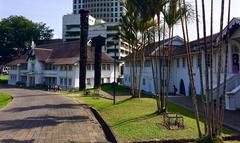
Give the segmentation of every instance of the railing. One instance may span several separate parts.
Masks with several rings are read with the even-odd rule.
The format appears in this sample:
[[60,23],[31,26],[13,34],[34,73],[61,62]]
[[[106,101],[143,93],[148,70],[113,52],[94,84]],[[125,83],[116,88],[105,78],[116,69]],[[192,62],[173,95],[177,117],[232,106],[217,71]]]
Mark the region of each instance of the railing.
[[[229,110],[237,110],[235,109],[240,108],[240,75],[235,75],[233,76],[228,79],[227,80],[227,96],[225,97],[226,103],[226,108]],[[224,82],[221,82],[220,87],[220,96],[225,96],[223,95],[224,93],[223,94],[224,86]],[[214,96],[216,99],[217,93],[217,87],[215,87],[214,90]]]
[[[233,91],[232,90],[234,89],[238,86],[240,85],[240,75],[233,75],[233,76],[228,79],[227,80],[227,84],[226,82],[227,86],[227,90],[226,88],[227,92]],[[222,97],[224,88],[224,83],[223,80],[220,84],[220,94]],[[217,87],[214,87],[213,91],[213,95],[216,96],[217,94]]]

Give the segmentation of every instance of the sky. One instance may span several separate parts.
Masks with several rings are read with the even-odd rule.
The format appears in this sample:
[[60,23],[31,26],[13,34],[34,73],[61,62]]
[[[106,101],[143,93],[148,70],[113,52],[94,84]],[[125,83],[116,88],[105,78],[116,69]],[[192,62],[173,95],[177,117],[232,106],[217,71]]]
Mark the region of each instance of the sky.
[[62,16],[64,15],[72,12],[72,0],[0,0],[0,19],[9,17],[11,15],[21,15],[33,21],[34,22],[43,22],[47,24],[50,28],[54,29],[54,38],[61,38],[62,36]]
[[[62,16],[64,15],[72,12],[72,0],[0,0],[0,19],[9,17],[11,15],[21,15],[35,22],[43,22],[47,24],[50,28],[54,29],[54,38],[61,38],[62,36]],[[214,30],[213,28],[214,33],[219,32],[220,28],[220,16],[221,0],[214,0]],[[231,17],[240,17],[240,0],[232,0],[231,11]],[[211,33],[210,32],[210,0],[205,0],[207,21],[207,34]],[[189,30],[190,40],[195,40],[197,35],[196,32],[195,22],[191,22],[190,24],[189,22]],[[201,5],[200,0],[198,0],[199,4],[199,12],[200,24],[201,32],[202,30],[202,16]],[[174,31],[175,35],[178,35],[182,37],[182,35],[181,26],[176,26]],[[224,18],[225,23],[224,26],[226,26],[227,20],[227,12],[228,0],[225,0],[225,20]],[[188,2],[194,5],[194,0],[185,0]],[[202,36],[202,32],[200,33]]]

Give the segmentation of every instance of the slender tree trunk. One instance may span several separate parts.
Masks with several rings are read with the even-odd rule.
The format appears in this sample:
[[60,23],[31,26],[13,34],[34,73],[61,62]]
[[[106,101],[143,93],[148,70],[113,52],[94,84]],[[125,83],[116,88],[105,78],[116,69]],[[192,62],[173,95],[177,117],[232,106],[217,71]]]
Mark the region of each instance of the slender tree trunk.
[[229,0],[228,3],[228,20],[227,35],[226,47],[225,52],[226,56],[225,54],[225,67],[224,71],[225,69],[224,74],[224,89],[223,87],[224,96],[222,98],[222,104],[220,105],[221,107],[220,122],[220,126],[221,124],[220,128],[222,128],[224,118],[225,102],[225,97],[227,96],[226,91],[227,93],[227,81],[228,65],[228,61],[229,45],[229,41],[230,37],[229,32],[230,28],[229,23],[230,25],[230,18],[231,12],[230,14],[231,8],[231,0]]
[[208,123],[210,123],[209,104],[209,78],[208,69],[208,65],[207,58],[208,60],[207,53],[208,53],[207,48],[206,33],[206,25],[205,10],[205,5],[204,0],[202,0],[202,4],[203,26],[204,43],[204,44],[205,66],[205,84],[206,88],[205,86],[206,102],[206,117],[207,129],[207,133],[208,135],[211,134],[210,128],[211,130],[211,124]]
[[223,28],[224,12],[224,6],[225,0],[222,0],[221,9],[220,27],[220,44],[218,48],[218,67],[217,84],[217,96],[216,111],[216,115],[217,121],[216,119],[217,123],[216,121],[217,128],[213,135],[214,137],[220,134],[221,130],[220,132],[220,107],[221,109],[220,104],[220,95],[221,97],[220,89],[221,73],[221,69],[222,65],[221,61],[222,57],[222,47],[223,43],[222,45],[223,39]]
[[[170,67],[172,59],[173,45],[172,47],[173,43],[173,40],[171,40],[171,42],[170,46],[168,47],[169,51],[168,54],[168,58],[167,63],[168,61],[167,70],[167,78],[166,83],[167,81],[166,86],[166,93],[165,97],[164,101],[165,99],[165,106],[167,111],[167,102],[169,90],[168,87],[170,87],[169,83],[170,81],[171,67]],[[170,38],[172,39],[173,38],[174,26],[172,26],[171,30],[168,31],[171,31],[171,35]]]
[[[164,92],[163,86],[164,88],[163,84],[164,86],[164,71],[162,71],[162,68],[164,68],[164,64],[161,63],[165,61],[163,60],[162,59],[161,52],[163,52],[164,53],[165,49],[164,51],[164,47],[163,45],[163,50],[161,51],[161,32],[160,21],[161,23],[160,13],[157,13],[158,27],[158,49],[159,47],[158,51],[159,67],[159,76],[158,80],[159,84],[159,99],[161,103],[161,111],[159,112],[164,113],[165,111],[164,104],[165,104],[163,100],[164,100],[164,96],[163,98],[164,95],[163,90]],[[163,59],[164,57],[164,56],[163,54]]]
[[152,67],[153,77],[155,78],[153,78],[155,90],[155,97],[157,104],[157,112],[160,113],[161,108],[161,104],[159,98],[159,88],[158,84],[159,86],[158,82],[159,84],[158,80],[160,79],[158,79],[157,60],[156,45],[155,36],[156,38],[155,31],[155,22],[154,17],[152,18],[153,22],[154,38],[154,45],[153,43],[154,47],[154,51],[155,51],[154,55],[152,59],[153,59],[152,62]]
[[143,71],[145,60],[145,35],[146,34],[142,33],[143,39],[142,37],[143,45],[142,49],[143,47],[142,52],[142,58],[140,59],[141,63],[140,71],[139,76],[139,81],[138,85],[139,83],[138,90],[138,97],[141,98],[141,91],[142,77]]
[[[204,94],[203,78],[202,63],[202,50],[203,49],[199,48],[198,61],[201,61],[197,64],[200,64],[198,65],[199,69],[200,81],[201,88],[200,86],[201,90],[201,98],[202,102],[204,105],[202,106],[204,113],[204,118],[206,118],[206,107],[205,109],[206,104],[206,100],[205,100],[206,98]],[[199,24],[198,11],[198,0],[195,0],[195,5],[196,17],[196,21],[197,37],[197,42],[198,40],[197,44],[199,47],[200,43],[199,44],[200,36]],[[205,135],[207,131],[206,124],[206,120],[204,120],[205,133]]]
[[211,115],[210,114],[210,118],[209,116],[211,123],[209,124],[213,126],[212,127],[210,131],[211,132],[213,132],[215,129],[215,124],[214,126],[215,121],[214,116],[215,118],[214,102],[213,89],[213,0],[211,0],[211,12],[210,16],[211,14],[210,29],[210,47],[211,47],[209,56],[210,58],[210,104],[211,108],[210,106],[211,109],[209,111]]
[[[193,105],[195,110],[196,121],[199,137],[200,139],[202,136],[200,125],[200,119],[199,115],[197,102],[196,99],[196,92],[194,82],[192,67],[192,57],[190,48],[189,43],[188,31],[188,27],[186,18],[186,14],[184,15],[185,23],[184,22],[183,18],[181,18],[182,27],[184,38],[184,44],[186,48],[187,54],[188,70],[190,82],[191,86],[192,96]],[[185,0],[183,0],[184,7],[186,8]],[[181,4],[179,0],[179,5],[181,8]]]

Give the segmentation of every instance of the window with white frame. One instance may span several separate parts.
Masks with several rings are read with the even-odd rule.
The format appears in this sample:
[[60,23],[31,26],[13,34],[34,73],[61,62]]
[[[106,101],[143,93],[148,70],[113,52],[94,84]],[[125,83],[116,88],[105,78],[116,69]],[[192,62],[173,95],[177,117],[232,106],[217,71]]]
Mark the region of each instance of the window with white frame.
[[90,71],[91,69],[91,64],[87,64],[87,70]]
[[143,85],[147,84],[146,83],[145,78],[143,78]]
[[62,78],[60,78],[60,85],[62,85],[63,87],[64,83],[64,79]]
[[64,78],[64,85],[67,85],[67,78]]
[[17,70],[17,66],[10,66],[10,70]]
[[71,87],[72,83],[72,79],[70,77],[68,80],[68,85],[70,85]]
[[182,67],[185,68],[186,66],[186,60],[184,56],[182,59]]
[[87,85],[91,85],[91,82],[90,78],[87,78]]
[[176,59],[177,63],[177,68],[181,67],[180,66],[180,62],[179,58]]
[[10,74],[10,80],[12,81],[16,81],[17,80],[17,76],[12,74],[11,76]]
[[102,70],[106,70],[106,64],[102,64]]
[[62,86],[66,86],[70,85],[71,87],[72,83],[72,78],[60,78],[60,85]]
[[69,65],[68,68],[69,71],[72,71],[73,70],[73,66],[71,65]]
[[107,64],[107,70],[109,70],[110,72],[111,68],[110,64]]

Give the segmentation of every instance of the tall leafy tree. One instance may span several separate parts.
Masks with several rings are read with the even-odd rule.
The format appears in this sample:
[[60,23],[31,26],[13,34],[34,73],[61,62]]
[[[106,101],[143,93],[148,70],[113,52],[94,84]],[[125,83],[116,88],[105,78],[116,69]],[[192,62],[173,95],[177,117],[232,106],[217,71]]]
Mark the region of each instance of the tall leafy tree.
[[2,19],[0,22],[0,64],[3,64],[23,54],[27,53],[31,44],[32,40],[37,44],[40,44],[51,39],[53,36],[53,30],[48,27],[45,23],[35,23],[22,16],[10,16],[10,17]]
[[[171,39],[173,38],[174,26],[175,25],[179,23],[180,19],[186,15],[188,15],[188,19],[191,18],[193,18],[192,11],[193,11],[191,5],[186,6],[188,7],[178,6],[178,1],[180,0],[169,0],[169,2],[167,6],[163,11],[164,21],[167,24],[168,28],[168,39]],[[163,92],[162,93],[164,97],[162,101],[163,103],[163,111],[166,112],[167,100],[168,95],[169,91],[168,91],[170,76],[170,67],[173,48],[172,45],[172,40],[168,41],[168,45],[166,49],[164,45],[163,52],[163,57],[162,59],[163,63],[167,63],[161,69],[165,74],[165,67],[167,71],[166,74],[166,79],[164,75],[163,78],[165,79],[161,79],[166,81],[161,85],[163,90]]]

